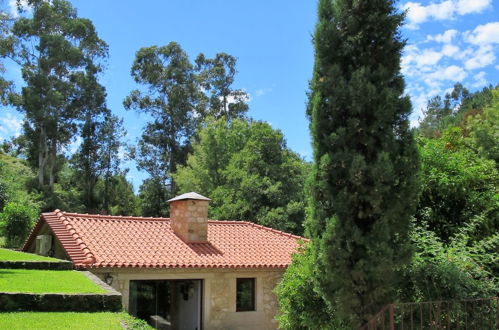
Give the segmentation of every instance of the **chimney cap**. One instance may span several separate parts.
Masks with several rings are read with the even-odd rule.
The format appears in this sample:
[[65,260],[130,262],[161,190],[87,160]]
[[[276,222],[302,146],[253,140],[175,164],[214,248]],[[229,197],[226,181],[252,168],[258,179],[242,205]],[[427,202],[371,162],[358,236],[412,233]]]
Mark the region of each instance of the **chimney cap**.
[[169,203],[174,201],[183,200],[201,200],[208,201],[212,200],[195,192],[189,192],[175,197],[167,201],[169,202]]

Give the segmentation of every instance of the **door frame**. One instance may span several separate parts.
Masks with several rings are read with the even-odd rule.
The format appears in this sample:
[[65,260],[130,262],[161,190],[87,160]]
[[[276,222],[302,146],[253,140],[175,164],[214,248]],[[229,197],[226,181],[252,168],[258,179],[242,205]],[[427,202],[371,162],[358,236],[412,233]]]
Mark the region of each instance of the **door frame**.
[[[199,318],[200,330],[204,330],[204,300],[205,294],[204,290],[205,286],[204,279],[202,278],[178,278],[170,279],[172,278],[167,279],[163,278],[134,278],[129,280],[129,288],[131,287],[131,281],[168,281],[172,282],[191,281],[199,281],[200,285],[199,286],[199,291],[200,296],[199,303]],[[128,313],[130,308],[131,289],[128,290]]]

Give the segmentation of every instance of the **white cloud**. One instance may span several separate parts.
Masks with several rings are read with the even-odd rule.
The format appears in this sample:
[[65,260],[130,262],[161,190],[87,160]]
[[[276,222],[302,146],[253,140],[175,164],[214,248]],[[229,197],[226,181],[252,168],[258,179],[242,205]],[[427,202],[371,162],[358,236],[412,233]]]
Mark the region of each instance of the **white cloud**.
[[438,51],[432,48],[420,49],[416,46],[413,45],[405,49],[401,64],[402,68],[402,73],[405,75],[418,75],[422,72],[431,72],[435,70],[435,66],[445,57],[456,57],[460,52],[459,47],[449,44],[445,44],[440,51]]
[[468,75],[468,73],[462,68],[458,66],[454,65],[452,65],[439,69],[428,75],[430,79],[432,79],[438,81],[447,80],[457,82],[464,80]]
[[472,86],[478,88],[487,85],[487,80],[485,79],[486,73],[483,71],[482,71],[477,74],[473,76],[474,80],[474,82],[472,85]]
[[2,125],[0,125],[0,134],[2,135],[2,139],[8,138],[8,137],[12,136],[16,137],[20,135],[21,133],[23,120],[19,118],[17,118],[10,113],[6,113],[5,117],[0,118],[0,123],[1,121]]
[[255,94],[257,97],[262,96],[266,94],[267,94],[272,91],[272,88],[261,88],[263,89],[259,89],[255,91]]
[[407,15],[408,23],[407,27],[413,29],[417,29],[419,24],[423,23],[427,21],[432,17],[439,20],[452,18],[454,11],[452,1],[448,0],[437,4],[431,4],[427,6],[422,5],[416,2],[409,2],[403,5],[402,8],[403,10],[407,10]]
[[458,60],[464,60],[471,57],[474,53],[475,51],[473,48],[469,47],[467,47],[467,48],[458,52],[459,53],[454,54],[453,58],[457,59]]
[[427,40],[432,41],[443,43],[451,43],[453,39],[458,33],[458,31],[454,29],[450,29],[441,34],[433,35],[434,36],[430,35],[427,36]]
[[425,49],[420,55],[416,57],[416,64],[419,66],[430,65],[434,65],[439,62],[443,55],[442,53],[435,51],[431,49]]
[[[18,0],[9,0],[8,4],[10,11],[11,16],[15,18],[19,17],[19,14],[17,4]],[[30,12],[31,10],[31,8],[28,3],[28,0],[20,0],[19,5],[20,3],[20,7],[22,10]]]
[[488,46],[483,46],[478,49],[472,56],[472,57],[465,61],[464,63],[467,70],[479,69],[487,66],[493,64],[496,58],[492,47],[487,45]]
[[486,9],[490,5],[492,1],[490,0],[460,0],[458,1],[457,2],[457,12],[461,15],[463,15],[471,13],[479,13]]
[[464,33],[464,40],[472,44],[478,45],[489,44],[494,44],[499,43],[499,22],[492,22],[486,24],[477,26],[472,32],[468,31]]
[[408,2],[402,5],[402,9],[407,11],[407,18],[408,22],[407,27],[410,29],[418,29],[420,24],[430,20],[448,20],[453,19],[458,15],[462,15],[474,13],[480,13],[490,6],[492,0],[446,0],[438,3],[431,3],[425,6],[418,2]]
[[455,55],[459,52],[459,48],[456,46],[449,44],[447,44],[443,46],[441,53],[446,56],[451,57]]

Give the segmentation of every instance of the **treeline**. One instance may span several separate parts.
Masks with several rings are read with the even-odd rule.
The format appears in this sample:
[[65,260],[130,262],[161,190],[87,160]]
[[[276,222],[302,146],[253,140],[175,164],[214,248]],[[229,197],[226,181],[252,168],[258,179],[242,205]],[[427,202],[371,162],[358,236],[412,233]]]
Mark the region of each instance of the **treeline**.
[[[301,234],[305,207],[303,190],[307,165],[302,158],[288,148],[282,133],[264,122],[255,121],[247,116],[249,95],[243,90],[233,87],[237,71],[235,57],[221,52],[210,58],[201,53],[193,61],[176,41],[163,46],[143,47],[137,51],[130,72],[138,87],[122,100],[125,109],[147,114],[149,119],[136,143],[126,142],[123,122],[106,103],[106,88],[99,82],[108,58],[108,45],[99,36],[92,22],[77,15],[77,10],[66,0],[30,0],[31,13],[21,12],[17,19],[3,12],[1,18],[0,54],[4,60],[15,62],[21,69],[24,86],[19,88],[2,76],[0,85],[3,104],[15,107],[24,117],[22,135],[2,143],[0,165],[0,236],[6,236],[6,245],[17,246],[24,239],[38,213],[58,209],[75,212],[152,216],[168,216],[168,200],[177,194],[194,190],[214,199],[209,216],[221,219],[250,220],[279,229]],[[142,183],[136,196],[123,161],[134,159],[138,169],[147,172],[148,178]],[[78,149],[71,153],[70,146],[80,140]]]

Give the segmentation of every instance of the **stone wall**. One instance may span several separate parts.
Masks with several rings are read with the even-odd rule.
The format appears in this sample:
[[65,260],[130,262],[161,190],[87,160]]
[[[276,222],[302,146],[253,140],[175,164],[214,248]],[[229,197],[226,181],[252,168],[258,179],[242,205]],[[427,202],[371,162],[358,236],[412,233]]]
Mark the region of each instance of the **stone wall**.
[[73,270],[74,268],[73,263],[65,260],[59,261],[4,261],[0,261],[0,269],[24,269],[45,270]]
[[122,310],[122,295],[114,289],[89,272],[81,272],[106,292],[102,294],[73,294],[51,293],[35,293],[13,292],[0,292],[0,312],[33,311],[53,312],[58,311],[91,312],[109,311],[114,312],[118,312]]
[[207,242],[207,228],[208,206],[208,201],[200,200],[177,200],[170,203],[170,216],[172,228],[176,235],[186,242]]
[[[282,277],[284,270],[279,269],[171,269],[109,269],[91,270],[103,279],[108,273],[113,276],[112,286],[118,291],[122,293],[124,307],[128,310],[129,300],[129,288],[131,280],[150,280],[199,279],[203,280],[203,300],[202,305],[203,329],[207,330],[218,329],[222,330],[227,329],[241,330],[260,329],[277,329],[277,323],[275,319],[278,309],[277,299],[272,291]],[[256,311],[236,312],[236,278],[246,278],[251,277],[256,279]]]

